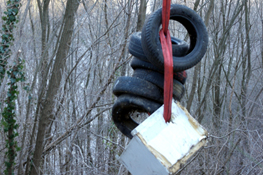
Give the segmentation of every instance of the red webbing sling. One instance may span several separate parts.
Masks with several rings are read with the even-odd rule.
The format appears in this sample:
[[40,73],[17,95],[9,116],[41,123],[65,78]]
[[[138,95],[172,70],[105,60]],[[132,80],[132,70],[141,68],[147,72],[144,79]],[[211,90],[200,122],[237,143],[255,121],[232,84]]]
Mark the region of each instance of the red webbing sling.
[[163,53],[164,61],[164,112],[163,116],[166,122],[170,121],[171,115],[172,93],[173,95],[173,65],[172,48],[171,37],[168,28],[170,16],[170,11],[171,1],[169,0],[163,0],[162,17],[162,28],[159,33]]

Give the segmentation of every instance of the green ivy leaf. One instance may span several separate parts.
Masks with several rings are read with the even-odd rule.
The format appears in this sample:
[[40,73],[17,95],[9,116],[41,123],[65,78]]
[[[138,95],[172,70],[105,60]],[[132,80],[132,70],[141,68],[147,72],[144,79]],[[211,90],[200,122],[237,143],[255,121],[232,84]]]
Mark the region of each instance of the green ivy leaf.
[[[20,0],[7,0],[7,8],[2,17],[3,22],[2,27],[1,39],[2,39],[0,46],[0,85],[5,73],[6,72],[10,80],[7,84],[9,87],[7,95],[5,102],[6,106],[2,112],[1,127],[7,134],[6,146],[7,150],[5,154],[6,154],[8,159],[12,161],[5,161],[6,170],[4,170],[4,174],[9,174],[8,168],[15,165],[14,159],[17,155],[17,153],[21,148],[17,146],[17,142],[14,138],[18,136],[17,130],[19,126],[16,122],[16,117],[15,108],[16,106],[15,101],[19,93],[17,83],[20,81],[25,81],[25,77],[23,71],[23,61],[19,60],[18,64],[11,68],[6,71],[6,65],[9,58],[12,53],[9,47],[13,44],[14,38],[13,33],[13,29],[17,26],[15,25],[18,21],[17,17],[19,10],[20,4]],[[13,146],[17,149],[13,153]],[[13,131],[10,133],[10,129]],[[15,172],[10,172],[13,174]]]
[[13,11],[13,15],[17,15],[18,13],[18,8],[14,8]]
[[9,97],[11,97],[12,94],[8,92],[7,95]]
[[15,83],[16,81],[16,79],[12,78],[10,78],[11,83]]

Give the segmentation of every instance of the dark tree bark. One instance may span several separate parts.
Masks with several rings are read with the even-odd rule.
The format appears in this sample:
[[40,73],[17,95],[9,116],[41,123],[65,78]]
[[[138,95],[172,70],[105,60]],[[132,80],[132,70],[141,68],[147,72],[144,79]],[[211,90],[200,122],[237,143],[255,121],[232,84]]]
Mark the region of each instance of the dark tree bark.
[[136,31],[141,31],[144,23],[145,22],[146,14],[146,8],[147,4],[146,0],[140,0],[140,4],[138,17]]
[[66,59],[69,49],[73,32],[75,18],[74,17],[79,5],[79,1],[72,0],[68,0],[67,3],[63,23],[63,29],[61,37],[59,41],[59,45],[54,65],[52,72],[51,78],[49,82],[47,93],[45,99],[43,103],[43,107],[40,111],[39,123],[35,151],[33,157],[33,165],[32,170],[30,174],[32,175],[39,174],[42,160],[42,154],[44,147],[45,134],[47,127],[50,123],[50,122],[54,117],[54,107],[56,100],[56,96],[59,91],[60,85],[63,75],[65,68]]

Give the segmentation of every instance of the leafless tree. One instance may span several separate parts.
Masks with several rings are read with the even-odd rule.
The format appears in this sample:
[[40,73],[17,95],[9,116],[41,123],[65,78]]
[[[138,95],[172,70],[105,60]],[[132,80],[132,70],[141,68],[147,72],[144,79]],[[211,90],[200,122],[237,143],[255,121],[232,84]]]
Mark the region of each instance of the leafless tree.
[[[122,135],[111,120],[111,107],[116,99],[112,93],[112,84],[118,76],[129,76],[133,73],[129,63],[131,57],[127,48],[130,35],[136,31],[140,31],[147,15],[161,6],[161,1],[129,0],[114,1],[110,0],[96,1],[78,0],[65,0],[61,1],[47,0],[28,1],[24,0],[21,8],[19,25],[16,29],[15,40],[12,50],[21,50],[21,56],[25,61],[25,73],[27,80],[19,85],[20,93],[16,102],[17,119],[20,126],[18,130],[18,145],[22,148],[16,159],[15,174],[130,174],[117,160],[130,140]],[[187,70],[186,94],[181,102],[200,123],[209,131],[210,137],[208,145],[202,149],[187,162],[177,174],[263,174],[263,156],[262,101],[263,83],[262,79],[263,71],[263,17],[262,13],[263,3],[259,0],[223,0],[217,1],[191,0],[189,1],[175,1],[193,9],[204,19],[209,35],[209,45],[206,55],[198,65],[191,69]],[[186,30],[179,23],[171,21],[169,28],[173,36],[189,41]],[[0,169],[3,169],[5,159],[3,130],[0,130]],[[6,95],[7,86],[1,86],[0,102],[3,102]],[[2,0],[0,10],[6,6]]]

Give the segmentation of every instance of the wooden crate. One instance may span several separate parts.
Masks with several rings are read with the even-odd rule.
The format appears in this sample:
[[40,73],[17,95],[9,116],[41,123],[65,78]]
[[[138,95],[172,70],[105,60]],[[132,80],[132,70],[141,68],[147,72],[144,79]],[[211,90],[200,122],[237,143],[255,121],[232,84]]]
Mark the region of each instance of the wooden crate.
[[208,132],[189,114],[187,110],[178,103],[172,102],[172,114],[170,123],[165,123],[163,116],[163,106],[161,107],[132,131],[133,138],[125,150],[120,157],[120,162],[134,175],[166,175],[174,173],[180,169],[180,165],[185,163],[191,156],[207,143]]

